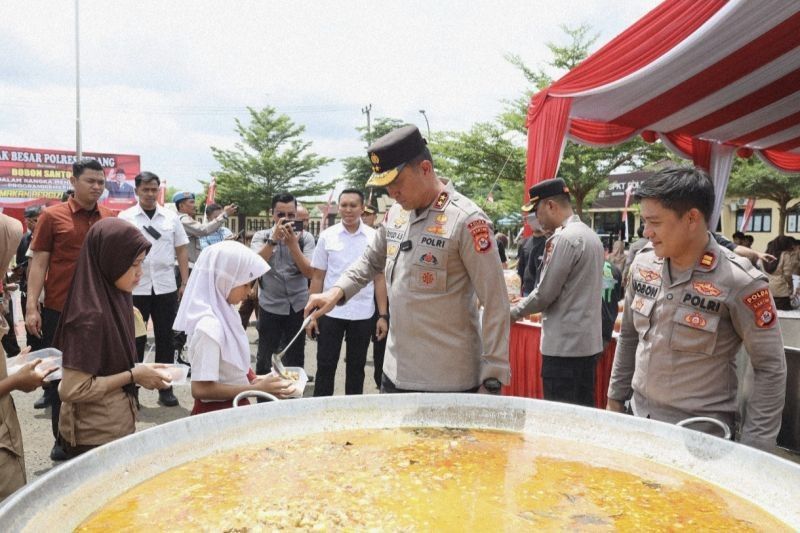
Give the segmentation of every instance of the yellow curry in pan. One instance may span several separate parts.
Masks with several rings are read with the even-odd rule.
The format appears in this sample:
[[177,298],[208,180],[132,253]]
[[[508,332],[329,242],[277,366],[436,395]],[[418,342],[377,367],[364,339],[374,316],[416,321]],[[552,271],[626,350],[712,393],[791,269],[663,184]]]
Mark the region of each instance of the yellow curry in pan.
[[654,530],[781,531],[790,528],[753,505],[711,484],[656,464],[600,449],[582,448],[568,442],[494,430],[424,429],[358,430],[329,433],[243,448],[210,456],[166,471],[115,498],[80,525],[78,531],[168,530],[173,531],[262,531],[285,530],[333,531],[521,531],[525,530],[640,531]]

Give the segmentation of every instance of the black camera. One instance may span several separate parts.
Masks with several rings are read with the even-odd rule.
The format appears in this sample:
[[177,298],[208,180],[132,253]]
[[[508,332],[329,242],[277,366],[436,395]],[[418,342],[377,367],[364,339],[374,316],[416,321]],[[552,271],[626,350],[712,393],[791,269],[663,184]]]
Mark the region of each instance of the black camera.
[[285,226],[288,225],[292,226],[295,233],[301,232],[304,228],[303,223],[303,221],[297,220],[285,220],[283,223]]

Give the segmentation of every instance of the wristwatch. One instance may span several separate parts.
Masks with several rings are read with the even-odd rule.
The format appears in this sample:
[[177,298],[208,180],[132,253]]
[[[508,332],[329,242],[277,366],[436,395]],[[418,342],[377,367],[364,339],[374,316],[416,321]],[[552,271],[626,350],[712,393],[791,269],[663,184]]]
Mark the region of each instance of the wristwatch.
[[378,317],[380,319],[385,319],[388,323],[389,319],[389,314],[379,314]]
[[267,244],[274,247],[275,246],[277,246],[278,242],[270,238],[269,237],[266,241]]
[[494,394],[499,394],[502,386],[501,382],[496,378],[488,378],[483,381],[483,386],[489,393]]

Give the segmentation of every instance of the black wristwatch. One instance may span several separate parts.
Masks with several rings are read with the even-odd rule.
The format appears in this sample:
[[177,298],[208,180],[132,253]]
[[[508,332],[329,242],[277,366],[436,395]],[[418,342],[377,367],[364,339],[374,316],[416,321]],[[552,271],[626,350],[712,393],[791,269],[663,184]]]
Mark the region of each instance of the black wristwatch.
[[488,378],[483,381],[483,386],[486,390],[488,392],[492,394],[499,394],[502,386],[502,383],[496,378]]
[[380,319],[385,319],[388,323],[389,319],[389,314],[379,314],[378,317]]
[[267,244],[274,247],[277,246],[278,242],[270,238],[269,237],[266,241]]

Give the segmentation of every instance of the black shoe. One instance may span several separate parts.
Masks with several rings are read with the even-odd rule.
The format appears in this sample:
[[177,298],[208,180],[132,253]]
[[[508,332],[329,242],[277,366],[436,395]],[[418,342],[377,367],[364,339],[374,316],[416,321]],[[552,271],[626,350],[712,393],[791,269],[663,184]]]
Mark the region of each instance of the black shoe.
[[45,409],[49,404],[46,394],[42,394],[42,396],[37,399],[34,403],[33,405],[34,409]]
[[308,380],[307,379],[308,383],[310,383],[314,382],[314,378],[315,379],[313,375],[309,375],[307,376]]
[[179,405],[178,399],[173,395],[172,387],[159,391],[159,398],[158,403],[163,406],[168,407],[173,407]]
[[57,441],[53,446],[50,453],[50,459],[54,461],[64,461],[68,459],[68,457],[65,451],[61,445]]

